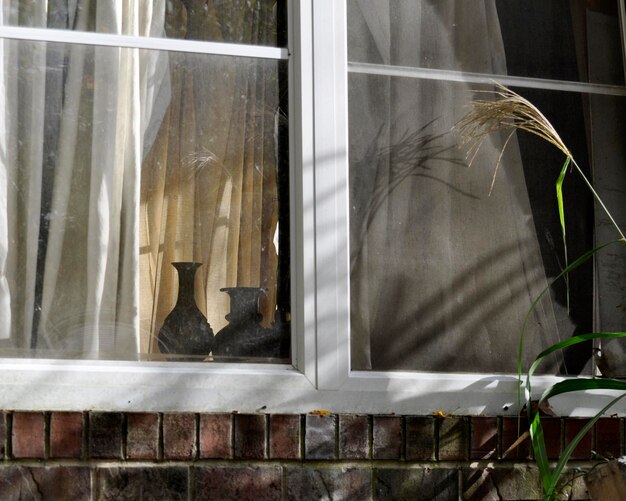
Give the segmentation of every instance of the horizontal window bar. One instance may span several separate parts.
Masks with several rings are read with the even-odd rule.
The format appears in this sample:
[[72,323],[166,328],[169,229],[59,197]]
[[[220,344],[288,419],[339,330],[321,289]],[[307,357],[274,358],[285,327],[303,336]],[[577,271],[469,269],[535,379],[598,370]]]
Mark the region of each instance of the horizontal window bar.
[[605,95],[626,96],[626,87],[578,82],[565,81],[503,75],[489,75],[480,73],[462,72],[447,70],[433,69],[365,63],[348,62],[348,72],[354,73],[423,79],[460,82],[480,84],[492,84],[496,82],[508,86],[549,90],[564,91]]
[[234,363],[170,362],[142,362],[107,360],[51,359],[19,358],[0,358],[0,366],[4,370],[14,369],[15,370],[35,372],[42,371],[56,371],[122,374],[126,373],[147,374],[167,374],[174,375],[181,374],[204,375],[208,374],[235,375],[250,375],[257,376],[264,375],[295,376],[300,377],[301,373],[289,364]]
[[38,28],[30,28],[6,26],[0,26],[0,38],[4,38],[34,41],[80,44],[100,46],[120,47],[157,50],[161,50],[231,56],[249,57],[263,59],[284,60],[288,59],[289,54],[286,48],[202,41],[149,37],[130,36],[114,34]]

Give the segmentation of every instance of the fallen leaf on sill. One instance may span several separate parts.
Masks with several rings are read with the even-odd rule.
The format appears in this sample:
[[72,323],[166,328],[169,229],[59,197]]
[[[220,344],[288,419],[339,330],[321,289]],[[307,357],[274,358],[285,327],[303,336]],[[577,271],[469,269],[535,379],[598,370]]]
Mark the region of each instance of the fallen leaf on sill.
[[329,411],[325,410],[312,410],[314,411],[310,411],[309,414],[314,415],[324,415],[324,416],[333,414]]

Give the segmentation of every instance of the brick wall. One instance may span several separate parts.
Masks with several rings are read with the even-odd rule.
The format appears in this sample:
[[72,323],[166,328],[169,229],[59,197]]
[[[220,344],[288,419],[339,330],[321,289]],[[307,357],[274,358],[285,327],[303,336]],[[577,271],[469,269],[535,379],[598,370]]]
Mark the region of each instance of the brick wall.
[[[0,444],[3,463],[0,468],[0,499],[100,500],[279,499],[305,500],[310,499],[446,500],[541,499],[539,480],[532,459],[527,435],[519,436],[517,417],[452,417],[373,415],[306,415],[61,412],[4,412],[0,414]],[[594,450],[609,458],[623,454],[624,421],[615,417],[599,420],[593,432],[575,451],[576,466],[588,466]],[[548,418],[544,421],[550,457],[554,459],[585,422],[581,419]],[[583,481],[576,479],[571,499],[587,499]]]

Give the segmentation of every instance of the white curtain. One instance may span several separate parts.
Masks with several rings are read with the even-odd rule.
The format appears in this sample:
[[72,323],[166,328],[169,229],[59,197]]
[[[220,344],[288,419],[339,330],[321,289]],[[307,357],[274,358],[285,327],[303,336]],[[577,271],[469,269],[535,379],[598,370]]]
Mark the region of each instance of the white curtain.
[[[138,237],[139,173],[147,135],[162,112],[155,104],[167,86],[167,64],[157,52],[118,48],[3,41],[0,54],[3,64],[0,127],[0,218],[0,255],[0,336],[8,340],[2,347],[74,353],[83,357],[112,353],[136,355],[139,341],[138,280]],[[124,2],[101,2],[82,0],[64,17],[71,29],[135,35],[160,35],[163,31],[165,1],[135,0]],[[38,11],[26,14],[24,5],[3,3],[3,24],[17,24],[17,16],[32,20],[34,26],[42,27],[59,12],[46,12],[45,2],[36,2]],[[46,211],[41,228],[40,213],[44,206]]]
[[[496,163],[507,137],[493,137],[484,144],[470,169],[452,130],[474,97],[476,85],[431,80],[350,74],[351,254],[352,367],[357,369],[495,372],[515,372],[519,331],[531,303],[547,283],[537,240],[518,147],[515,138],[508,143],[491,196],[489,190]],[[506,59],[494,0],[470,2],[397,0],[392,2],[352,0],[348,3],[350,61],[506,75]],[[529,322],[527,338],[528,353],[538,353],[540,347],[559,340],[551,304],[541,304]]]

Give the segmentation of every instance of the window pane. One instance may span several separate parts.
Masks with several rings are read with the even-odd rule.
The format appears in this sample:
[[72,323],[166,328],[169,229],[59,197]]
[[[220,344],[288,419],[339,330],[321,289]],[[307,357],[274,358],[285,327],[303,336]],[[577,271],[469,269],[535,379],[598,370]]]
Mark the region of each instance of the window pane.
[[[508,140],[508,131],[500,131],[486,139],[470,166],[455,126],[473,98],[492,99],[488,94],[476,94],[488,88],[466,84],[404,78],[350,74],[350,144],[352,369],[443,371],[450,372],[515,373],[519,333],[532,301],[565,266],[554,185],[564,161],[563,153],[533,135],[517,133]],[[588,176],[593,177],[612,212],[626,226],[625,103],[621,97],[517,89],[539,106],[561,135]],[[626,253],[623,244],[598,257],[596,311],[594,307],[594,276],[590,262],[570,275],[570,306],[568,315],[566,287],[560,282],[530,316],[526,336],[527,361],[546,346],[575,334],[590,332],[594,328],[623,329],[626,318],[623,278],[626,270]],[[599,243],[619,237],[598,207],[595,214],[589,192],[576,171],[569,171],[564,186],[569,262]],[[591,346],[587,346],[549,363],[543,370],[570,373],[590,370]],[[490,188],[500,158],[491,194]]]
[[[3,61],[0,126],[0,218],[0,283],[0,354],[12,356],[189,360],[232,360],[289,361],[289,223],[286,118],[286,66],[285,62],[144,50],[4,40],[0,44]],[[183,323],[166,320],[171,311],[182,310]],[[216,342],[204,321],[188,322],[202,314],[208,319]]]
[[[591,2],[584,0],[534,0],[522,2],[515,0],[487,0],[483,2],[404,0],[385,2],[374,0],[348,0],[349,60],[355,62],[542,78],[623,85],[624,81],[617,2],[613,0],[602,0]],[[590,69],[595,63],[613,69],[600,80],[594,80]]]
[[158,37],[286,47],[286,0],[231,0],[227,1],[185,0],[126,0],[115,2],[89,0],[78,2],[70,2],[58,0],[18,0],[5,8],[3,24],[7,25],[88,31],[129,35]]

